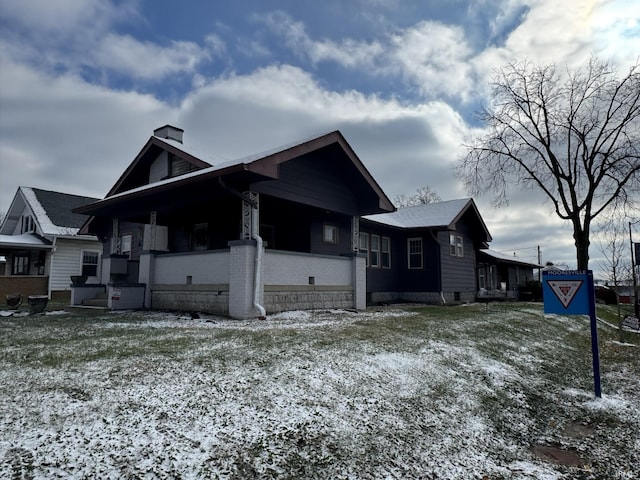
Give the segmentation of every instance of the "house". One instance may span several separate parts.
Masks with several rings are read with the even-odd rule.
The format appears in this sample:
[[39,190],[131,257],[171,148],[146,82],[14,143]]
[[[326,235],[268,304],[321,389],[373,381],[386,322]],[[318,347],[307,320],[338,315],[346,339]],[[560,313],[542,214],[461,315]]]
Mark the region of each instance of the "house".
[[[108,307],[113,309],[146,307],[204,311],[223,314],[236,318],[249,318],[283,310],[339,307],[363,309],[366,305],[366,270],[364,257],[358,254],[358,221],[363,215],[394,211],[394,206],[338,131],[269,152],[213,166],[182,145],[183,130],[167,125],[155,131],[104,199],[74,210],[91,216],[81,232],[98,236],[104,242],[102,276]],[[80,304],[102,292],[87,287],[74,289],[72,304]]]
[[169,125],[155,130],[104,199],[78,208],[74,212],[91,216],[80,232],[97,236],[103,243],[101,284],[73,288],[72,303],[78,305],[92,301],[93,296],[102,295],[108,309],[147,308],[211,312],[238,318],[251,318],[285,310],[325,308],[365,308],[368,301],[412,300],[439,303],[474,300],[477,293],[476,261],[478,252],[492,240],[473,200],[467,199],[397,210],[339,131],[256,155],[213,166],[183,144],[183,130]]
[[542,265],[524,260],[515,255],[509,255],[488,249],[480,249],[478,259],[478,277],[479,299],[484,300],[500,298],[515,298],[525,300],[541,300],[541,289],[532,284],[538,279],[534,271],[542,268]]
[[98,199],[27,187],[19,187],[4,219],[0,226],[0,258],[5,259],[0,264],[0,298],[4,299],[8,295],[43,295],[62,300],[68,300],[70,296],[71,276],[84,275],[89,282],[98,283],[102,249],[102,245],[94,235],[78,235],[78,230],[87,219],[86,216],[71,212],[75,208]]
[[394,212],[363,216],[361,221],[360,242],[360,251],[367,255],[367,291],[370,302],[413,301],[436,303],[468,302],[475,300],[477,294],[476,269],[478,251],[486,247],[491,240],[491,236],[473,200],[468,198],[402,208]]

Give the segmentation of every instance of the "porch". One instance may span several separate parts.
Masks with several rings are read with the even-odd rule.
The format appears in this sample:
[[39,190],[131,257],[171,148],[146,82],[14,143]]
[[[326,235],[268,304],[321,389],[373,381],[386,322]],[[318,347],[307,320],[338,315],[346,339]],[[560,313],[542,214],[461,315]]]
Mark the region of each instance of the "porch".
[[40,275],[22,275],[4,276],[0,275],[0,300],[4,305],[7,295],[22,295],[26,302],[27,297],[31,295],[48,295],[48,291],[49,277]]
[[[196,311],[230,316],[241,319],[261,316],[260,307],[270,314],[288,310],[307,309],[345,308],[365,309],[366,270],[364,257],[356,255],[338,256],[262,249],[260,253],[255,240],[237,240],[229,243],[229,249],[177,253],[146,251],[140,254],[139,283],[113,282],[102,285],[73,286],[72,305],[80,305],[92,296],[106,292],[109,309],[151,308],[161,310]],[[117,265],[120,259],[116,257],[104,259]],[[114,271],[113,266],[105,265],[105,270]]]

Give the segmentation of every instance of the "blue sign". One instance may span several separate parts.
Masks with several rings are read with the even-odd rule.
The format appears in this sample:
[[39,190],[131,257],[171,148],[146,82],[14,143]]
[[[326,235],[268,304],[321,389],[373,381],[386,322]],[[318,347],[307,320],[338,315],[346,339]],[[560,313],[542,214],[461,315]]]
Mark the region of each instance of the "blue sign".
[[587,315],[591,314],[590,301],[594,295],[592,271],[550,271],[548,272],[543,272],[542,282],[544,305],[544,313]]
[[586,271],[553,271],[543,272],[542,280],[544,307],[544,313],[583,315],[589,315],[590,319],[594,384],[594,390],[596,397],[601,397],[601,389],[597,327],[597,320],[595,308],[595,297],[593,275],[592,270]]

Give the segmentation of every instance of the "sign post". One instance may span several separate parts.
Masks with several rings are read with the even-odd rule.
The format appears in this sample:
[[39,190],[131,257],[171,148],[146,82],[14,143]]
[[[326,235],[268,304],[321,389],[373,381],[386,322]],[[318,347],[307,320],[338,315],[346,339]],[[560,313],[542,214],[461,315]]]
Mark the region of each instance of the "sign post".
[[567,315],[590,315],[591,334],[592,356],[595,396],[601,398],[601,390],[599,356],[594,284],[592,270],[587,271],[553,271],[543,272],[542,280],[544,305],[544,313],[553,313]]

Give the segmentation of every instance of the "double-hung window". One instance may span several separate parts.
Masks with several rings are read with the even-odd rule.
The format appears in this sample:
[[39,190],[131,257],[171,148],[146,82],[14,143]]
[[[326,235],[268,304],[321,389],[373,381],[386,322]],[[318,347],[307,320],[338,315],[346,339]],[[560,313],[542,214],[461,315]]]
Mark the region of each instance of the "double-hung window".
[[367,267],[380,268],[391,268],[391,241],[389,237],[360,232],[359,237],[359,252],[365,255]]
[[97,276],[98,270],[99,253],[95,251],[82,251],[82,276],[89,276],[93,277]]
[[419,269],[423,268],[423,247],[422,238],[408,238],[408,269]]
[[370,239],[370,267],[380,267],[380,236],[371,234]]
[[363,233],[361,232],[359,236],[359,252],[365,255],[366,261],[366,266],[369,266],[369,234],[367,233]]
[[452,256],[463,257],[464,255],[463,240],[462,236],[451,233],[450,236],[450,255]]
[[390,242],[390,238],[383,236],[381,239],[381,264],[382,268],[391,268],[391,255]]

